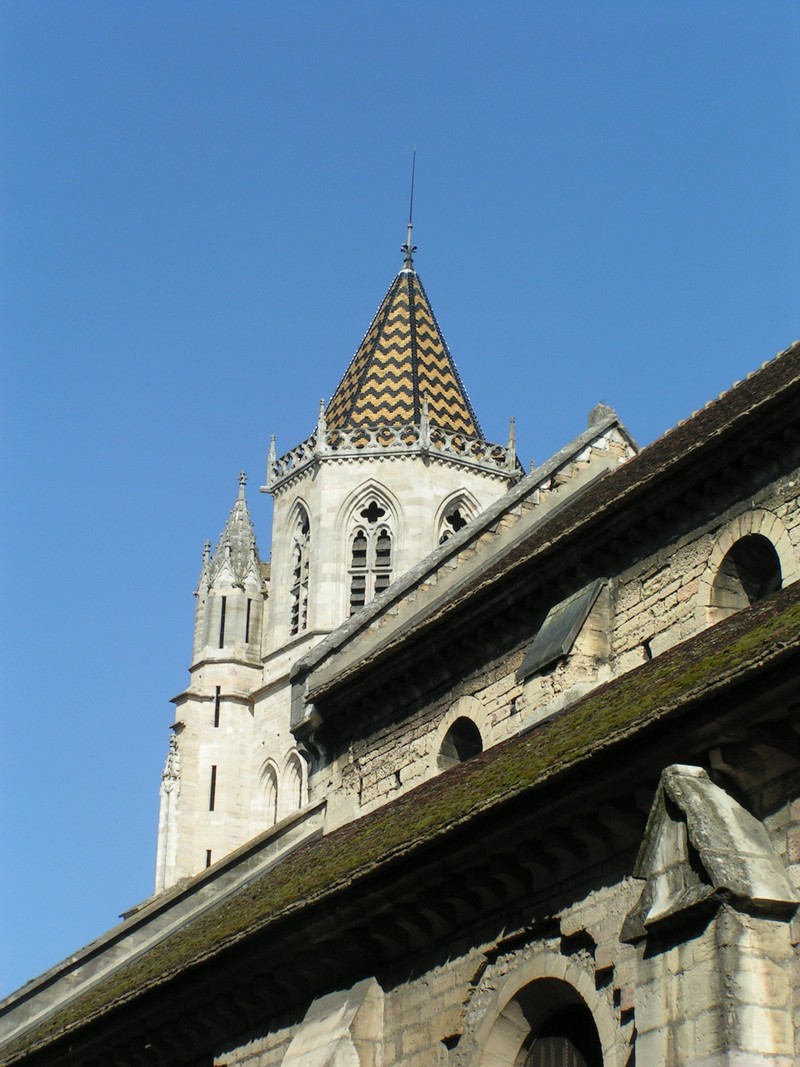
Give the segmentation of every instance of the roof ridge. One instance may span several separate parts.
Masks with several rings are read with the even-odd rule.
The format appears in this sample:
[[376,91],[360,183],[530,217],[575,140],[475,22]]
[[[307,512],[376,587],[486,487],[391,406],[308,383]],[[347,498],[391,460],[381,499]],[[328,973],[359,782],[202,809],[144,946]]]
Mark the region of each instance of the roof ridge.
[[752,379],[773,367],[780,361],[795,354],[800,355],[800,340],[796,340],[785,349],[779,351],[771,358],[766,360],[749,372],[742,378],[736,380],[726,389],[666,429],[656,438],[642,449],[642,453],[667,438],[710,409],[725,400],[748,384]]

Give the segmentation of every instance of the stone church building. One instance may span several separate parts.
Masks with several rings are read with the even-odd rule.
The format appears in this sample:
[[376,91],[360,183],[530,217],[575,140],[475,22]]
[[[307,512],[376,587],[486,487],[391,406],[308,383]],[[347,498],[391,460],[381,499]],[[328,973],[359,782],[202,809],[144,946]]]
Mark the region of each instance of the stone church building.
[[106,934],[0,1003],[0,1064],[120,1067],[790,1067],[800,1059],[800,344],[795,344],[641,452],[613,410],[601,404],[560,452],[526,473],[516,457],[513,423],[506,444],[487,442],[413,262],[410,238],[404,263],[311,436],[283,455],[271,445],[263,489],[275,499],[269,562],[258,550],[243,477],[219,543],[205,548],[198,584],[188,687],[178,696],[162,783],[155,893]]

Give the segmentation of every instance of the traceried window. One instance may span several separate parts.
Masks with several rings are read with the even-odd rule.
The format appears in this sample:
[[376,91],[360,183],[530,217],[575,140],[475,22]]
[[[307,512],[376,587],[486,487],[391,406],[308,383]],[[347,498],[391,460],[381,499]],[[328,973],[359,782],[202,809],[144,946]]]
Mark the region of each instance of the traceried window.
[[350,581],[349,610],[353,614],[389,586],[392,580],[393,556],[393,542],[387,509],[375,499],[371,499],[368,504],[357,512],[357,525],[350,538],[349,577]]
[[306,509],[300,508],[293,538],[291,560],[292,569],[291,578],[290,611],[290,635],[295,635],[307,629],[310,538],[310,524]]
[[440,521],[438,536],[438,543],[442,544],[463,528],[474,517],[476,510],[471,502],[462,495],[459,495],[449,503]]

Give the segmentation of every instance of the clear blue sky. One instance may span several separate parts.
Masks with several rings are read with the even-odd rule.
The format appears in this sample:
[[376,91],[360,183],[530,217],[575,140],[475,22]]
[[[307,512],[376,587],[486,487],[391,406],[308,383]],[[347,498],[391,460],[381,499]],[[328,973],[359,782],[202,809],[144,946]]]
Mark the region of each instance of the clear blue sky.
[[285,450],[309,435],[321,397],[329,398],[402,259],[412,147],[416,147],[415,261],[488,438],[503,442],[514,413],[521,458],[542,460],[583,429],[588,411],[600,399],[615,406],[635,437],[645,444],[800,336],[800,93],[797,76],[800,6],[795,2],[553,2],[259,3],[162,0],[4,0],[0,5],[2,124],[3,549],[2,854],[0,993],[11,990],[99,934],[152,890],[159,782],[171,719],[170,698],[185,686],[202,541],[219,537],[244,467],[262,555],[269,546],[269,500],[260,494],[270,433]]

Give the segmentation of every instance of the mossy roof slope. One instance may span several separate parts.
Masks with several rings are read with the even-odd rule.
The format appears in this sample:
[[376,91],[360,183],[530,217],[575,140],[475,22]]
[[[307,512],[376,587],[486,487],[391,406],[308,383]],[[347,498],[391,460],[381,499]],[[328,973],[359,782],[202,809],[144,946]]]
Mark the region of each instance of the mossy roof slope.
[[654,660],[592,692],[557,717],[522,736],[500,744],[366,816],[296,850],[274,868],[233,897],[204,914],[19,1039],[6,1048],[3,1063],[16,1063],[26,1055],[224,953],[227,949],[298,913],[358,887],[363,879],[435,842],[443,849],[447,835],[476,817],[538,788],[652,724],[742,682],[800,652],[800,583],[686,641]]

